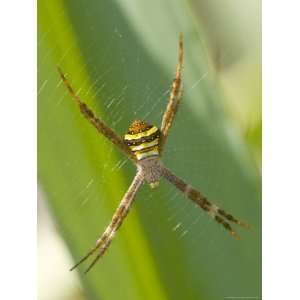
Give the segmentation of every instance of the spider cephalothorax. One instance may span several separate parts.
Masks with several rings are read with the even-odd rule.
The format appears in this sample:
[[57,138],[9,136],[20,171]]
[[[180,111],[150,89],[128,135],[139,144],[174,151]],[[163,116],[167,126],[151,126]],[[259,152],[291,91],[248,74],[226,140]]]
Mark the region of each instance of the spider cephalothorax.
[[58,68],[61,78],[72,96],[79,106],[82,113],[98,131],[111,141],[121,151],[134,162],[137,168],[137,172],[129,188],[125,194],[110,223],[95,245],[71,270],[75,268],[93,254],[97,249],[99,252],[86,271],[89,271],[96,262],[105,252],[109,246],[116,232],[119,228],[127,215],[137,192],[144,182],[149,183],[151,187],[156,187],[161,177],[163,177],[177,188],[187,197],[193,201],[228,231],[234,238],[239,239],[239,237],[229,223],[230,222],[247,228],[247,224],[242,223],[226,212],[207,200],[201,193],[178,177],[162,164],[160,160],[168,134],[175,117],[181,99],[182,85],[181,74],[183,62],[183,44],[182,37],[180,37],[179,48],[179,55],[175,78],[173,82],[168,104],[163,116],[160,129],[143,121],[137,120],[132,123],[129,128],[123,139],[118,136],[115,131],[106,125],[103,121],[96,117],[92,110],[83,102],[75,92],[60,69]]

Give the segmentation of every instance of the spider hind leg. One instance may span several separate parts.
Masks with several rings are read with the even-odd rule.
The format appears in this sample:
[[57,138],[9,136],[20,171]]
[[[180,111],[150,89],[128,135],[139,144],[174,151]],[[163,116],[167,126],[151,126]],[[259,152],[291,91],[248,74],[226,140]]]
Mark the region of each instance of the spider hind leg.
[[110,245],[117,231],[120,227],[126,217],[133,202],[136,194],[144,181],[143,174],[139,171],[138,171],[131,184],[115,212],[110,223],[106,228],[104,232],[101,236],[96,242],[96,246],[95,246],[77,263],[69,270],[72,271],[91,256],[98,250],[99,251],[97,255],[88,267],[85,272],[86,273],[92,268],[99,259],[103,256]]
[[213,218],[213,219],[224,227],[235,239],[239,240],[240,238],[235,231],[231,226],[229,222],[236,224],[245,228],[249,228],[249,225],[243,223],[238,220],[223,210],[218,208],[216,205],[211,203],[198,191],[178,177],[169,170],[163,166],[162,171],[162,175],[171,183],[180,190],[183,194],[189,198],[202,208],[203,210],[207,212],[209,216]]
[[[241,223],[223,210],[221,210],[225,214],[221,215],[219,214],[220,209],[214,204],[211,203],[203,196],[197,191],[192,188],[191,186],[187,185],[189,187],[190,191],[188,194],[184,193],[184,194],[198,204],[201,208],[207,212],[209,216],[213,218],[213,219],[224,227],[236,240],[240,240],[239,236],[236,232],[226,220],[237,224]],[[227,218],[229,216],[232,218]]]

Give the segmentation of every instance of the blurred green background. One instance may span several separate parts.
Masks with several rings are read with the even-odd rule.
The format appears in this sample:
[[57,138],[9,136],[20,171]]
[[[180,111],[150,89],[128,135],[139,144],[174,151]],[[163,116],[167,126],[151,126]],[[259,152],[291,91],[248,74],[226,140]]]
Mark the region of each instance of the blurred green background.
[[[261,295],[261,88],[260,2],[208,0],[203,1],[89,0],[50,1],[38,0],[38,123],[39,237],[39,299],[173,299],[259,299]],[[136,172],[134,166],[90,126],[82,116],[59,79],[55,65],[60,65],[78,93],[97,113],[100,117],[122,136],[134,118],[141,118],[158,126],[167,102],[177,60],[178,35],[181,31],[184,36],[185,53],[184,72],[184,97],[170,136],[163,161],[175,173],[202,191],[210,200],[252,226],[250,230],[238,230],[242,241],[236,241],[215,222],[166,182],[162,180],[159,189],[152,190],[146,184],[138,194],[134,206],[105,256],[88,275],[83,275],[84,266],[71,273],[67,271],[95,242],[104,229]]]

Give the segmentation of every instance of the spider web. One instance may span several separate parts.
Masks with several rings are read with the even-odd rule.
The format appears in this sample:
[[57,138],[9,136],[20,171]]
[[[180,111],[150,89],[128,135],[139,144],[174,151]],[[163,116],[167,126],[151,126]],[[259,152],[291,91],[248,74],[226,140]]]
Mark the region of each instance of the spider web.
[[[129,28],[124,28],[122,22],[110,24],[103,35],[105,40],[98,34],[99,24],[94,24],[96,12],[92,6],[79,2],[69,8],[71,21],[62,31],[76,33],[76,37],[61,54],[58,44],[52,41],[53,29],[41,30],[39,37],[39,83],[38,94],[40,107],[49,106],[53,107],[53,113],[48,115],[40,122],[41,126],[39,130],[47,132],[48,128],[42,126],[49,123],[54,114],[65,110],[65,101],[72,101],[66,91],[61,95],[61,83],[55,71],[55,64],[62,66],[67,63],[71,65],[79,47],[84,63],[75,74],[66,74],[77,93],[95,109],[108,125],[115,129],[118,133],[123,134],[133,119],[143,119],[155,125],[160,125],[161,118],[166,106],[177,61],[177,39],[172,37],[172,42],[160,43],[159,50],[166,53],[160,57],[152,41],[152,47]],[[249,164],[246,155],[234,160],[234,151],[245,152],[237,134],[225,121],[221,105],[216,103],[219,93],[211,91],[211,80],[213,76],[208,66],[200,60],[198,68],[193,65],[192,59],[187,56],[195,54],[195,49],[188,48],[188,37],[185,42],[186,48],[186,62],[184,72],[184,97],[169,137],[163,159],[164,163],[176,174],[207,195],[209,199],[238,217],[249,217],[246,221],[258,222],[251,215],[247,215],[240,205],[236,204],[237,199],[253,197],[253,173],[239,171],[242,167]],[[193,203],[187,199],[177,190],[162,180],[161,185],[158,189],[152,190],[145,185],[137,196],[137,200],[134,205],[145,233],[152,246],[156,244],[160,246],[153,249],[154,256],[161,264],[166,257],[160,256],[160,252],[168,253],[171,242],[180,248],[176,255],[185,254],[184,262],[196,276],[197,272],[193,266],[202,266],[207,277],[213,279],[208,274],[211,268],[215,270],[228,269],[229,265],[238,273],[239,267],[230,265],[227,257],[237,257],[242,249],[247,247],[234,244],[226,232]],[[92,206],[96,210],[105,210],[105,202],[110,200],[99,196],[99,186],[109,185],[116,174],[122,174],[128,187],[135,172],[128,159],[119,155],[112,144],[93,133],[89,125],[83,125],[79,136],[87,134],[92,135],[94,139],[101,139],[108,151],[101,153],[101,159],[94,154],[99,150],[94,149],[92,162],[97,171],[98,176],[72,174],[68,179],[74,187],[72,200],[77,205],[70,206],[69,215],[84,215]],[[68,147],[77,150],[79,145],[76,139],[61,135],[59,131],[52,130],[52,135],[48,137],[54,146],[68,141]],[[65,170],[80,169],[81,161],[75,161],[66,156],[60,168]],[[230,292],[237,279],[234,275],[225,279],[225,283],[222,287],[224,295],[231,296]],[[96,229],[91,235],[97,236],[100,228],[104,228],[110,219],[98,220],[87,220]],[[234,293],[252,293],[256,286],[256,281],[252,286],[243,281]],[[78,122],[83,118],[74,107],[72,115],[65,116],[71,119],[70,124]],[[81,148],[80,159],[85,160],[91,153]],[[248,258],[242,261],[248,268],[252,261]],[[78,11],[82,15],[83,23],[75,23],[79,20]],[[254,246],[249,243],[246,258]],[[248,203],[245,208],[254,211],[253,205]],[[85,81],[78,80],[86,72]],[[230,183],[237,182],[239,186],[235,188]],[[59,196],[64,198],[63,188]],[[123,227],[116,236],[122,235]],[[252,269],[249,274],[255,274],[256,270]],[[118,18],[117,11],[112,20]],[[64,126],[64,122],[53,126]],[[114,199],[114,204],[122,199]],[[158,234],[161,230],[165,234]]]

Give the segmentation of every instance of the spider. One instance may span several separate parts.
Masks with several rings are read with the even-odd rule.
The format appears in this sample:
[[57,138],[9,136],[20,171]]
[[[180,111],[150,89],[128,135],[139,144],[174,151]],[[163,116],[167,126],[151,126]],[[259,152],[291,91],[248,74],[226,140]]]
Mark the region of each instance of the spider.
[[168,103],[162,119],[161,127],[159,128],[140,120],[133,121],[123,139],[116,134],[114,130],[107,126],[103,121],[96,117],[94,113],[81,99],[74,91],[61,69],[58,67],[59,74],[64,84],[72,97],[78,105],[82,114],[98,131],[108,139],[136,165],[137,171],[133,180],[115,212],[110,223],[107,227],[104,232],[96,242],[95,246],[70,269],[72,271],[98,250],[98,253],[85,272],[86,274],[104,254],[110,245],[117,231],[126,217],[133,202],[136,194],[144,182],[149,183],[152,188],[157,187],[162,176],[163,177],[198,205],[220,224],[236,239],[240,239],[229,223],[231,222],[241,226],[247,228],[247,224],[241,222],[234,217],[210,202],[198,191],[171,172],[168,168],[163,165],[160,158],[163,152],[164,148],[170,129],[172,125],[182,97],[182,76],[181,76],[183,64],[183,38],[180,34],[179,43],[179,51],[177,67],[170,94]]

